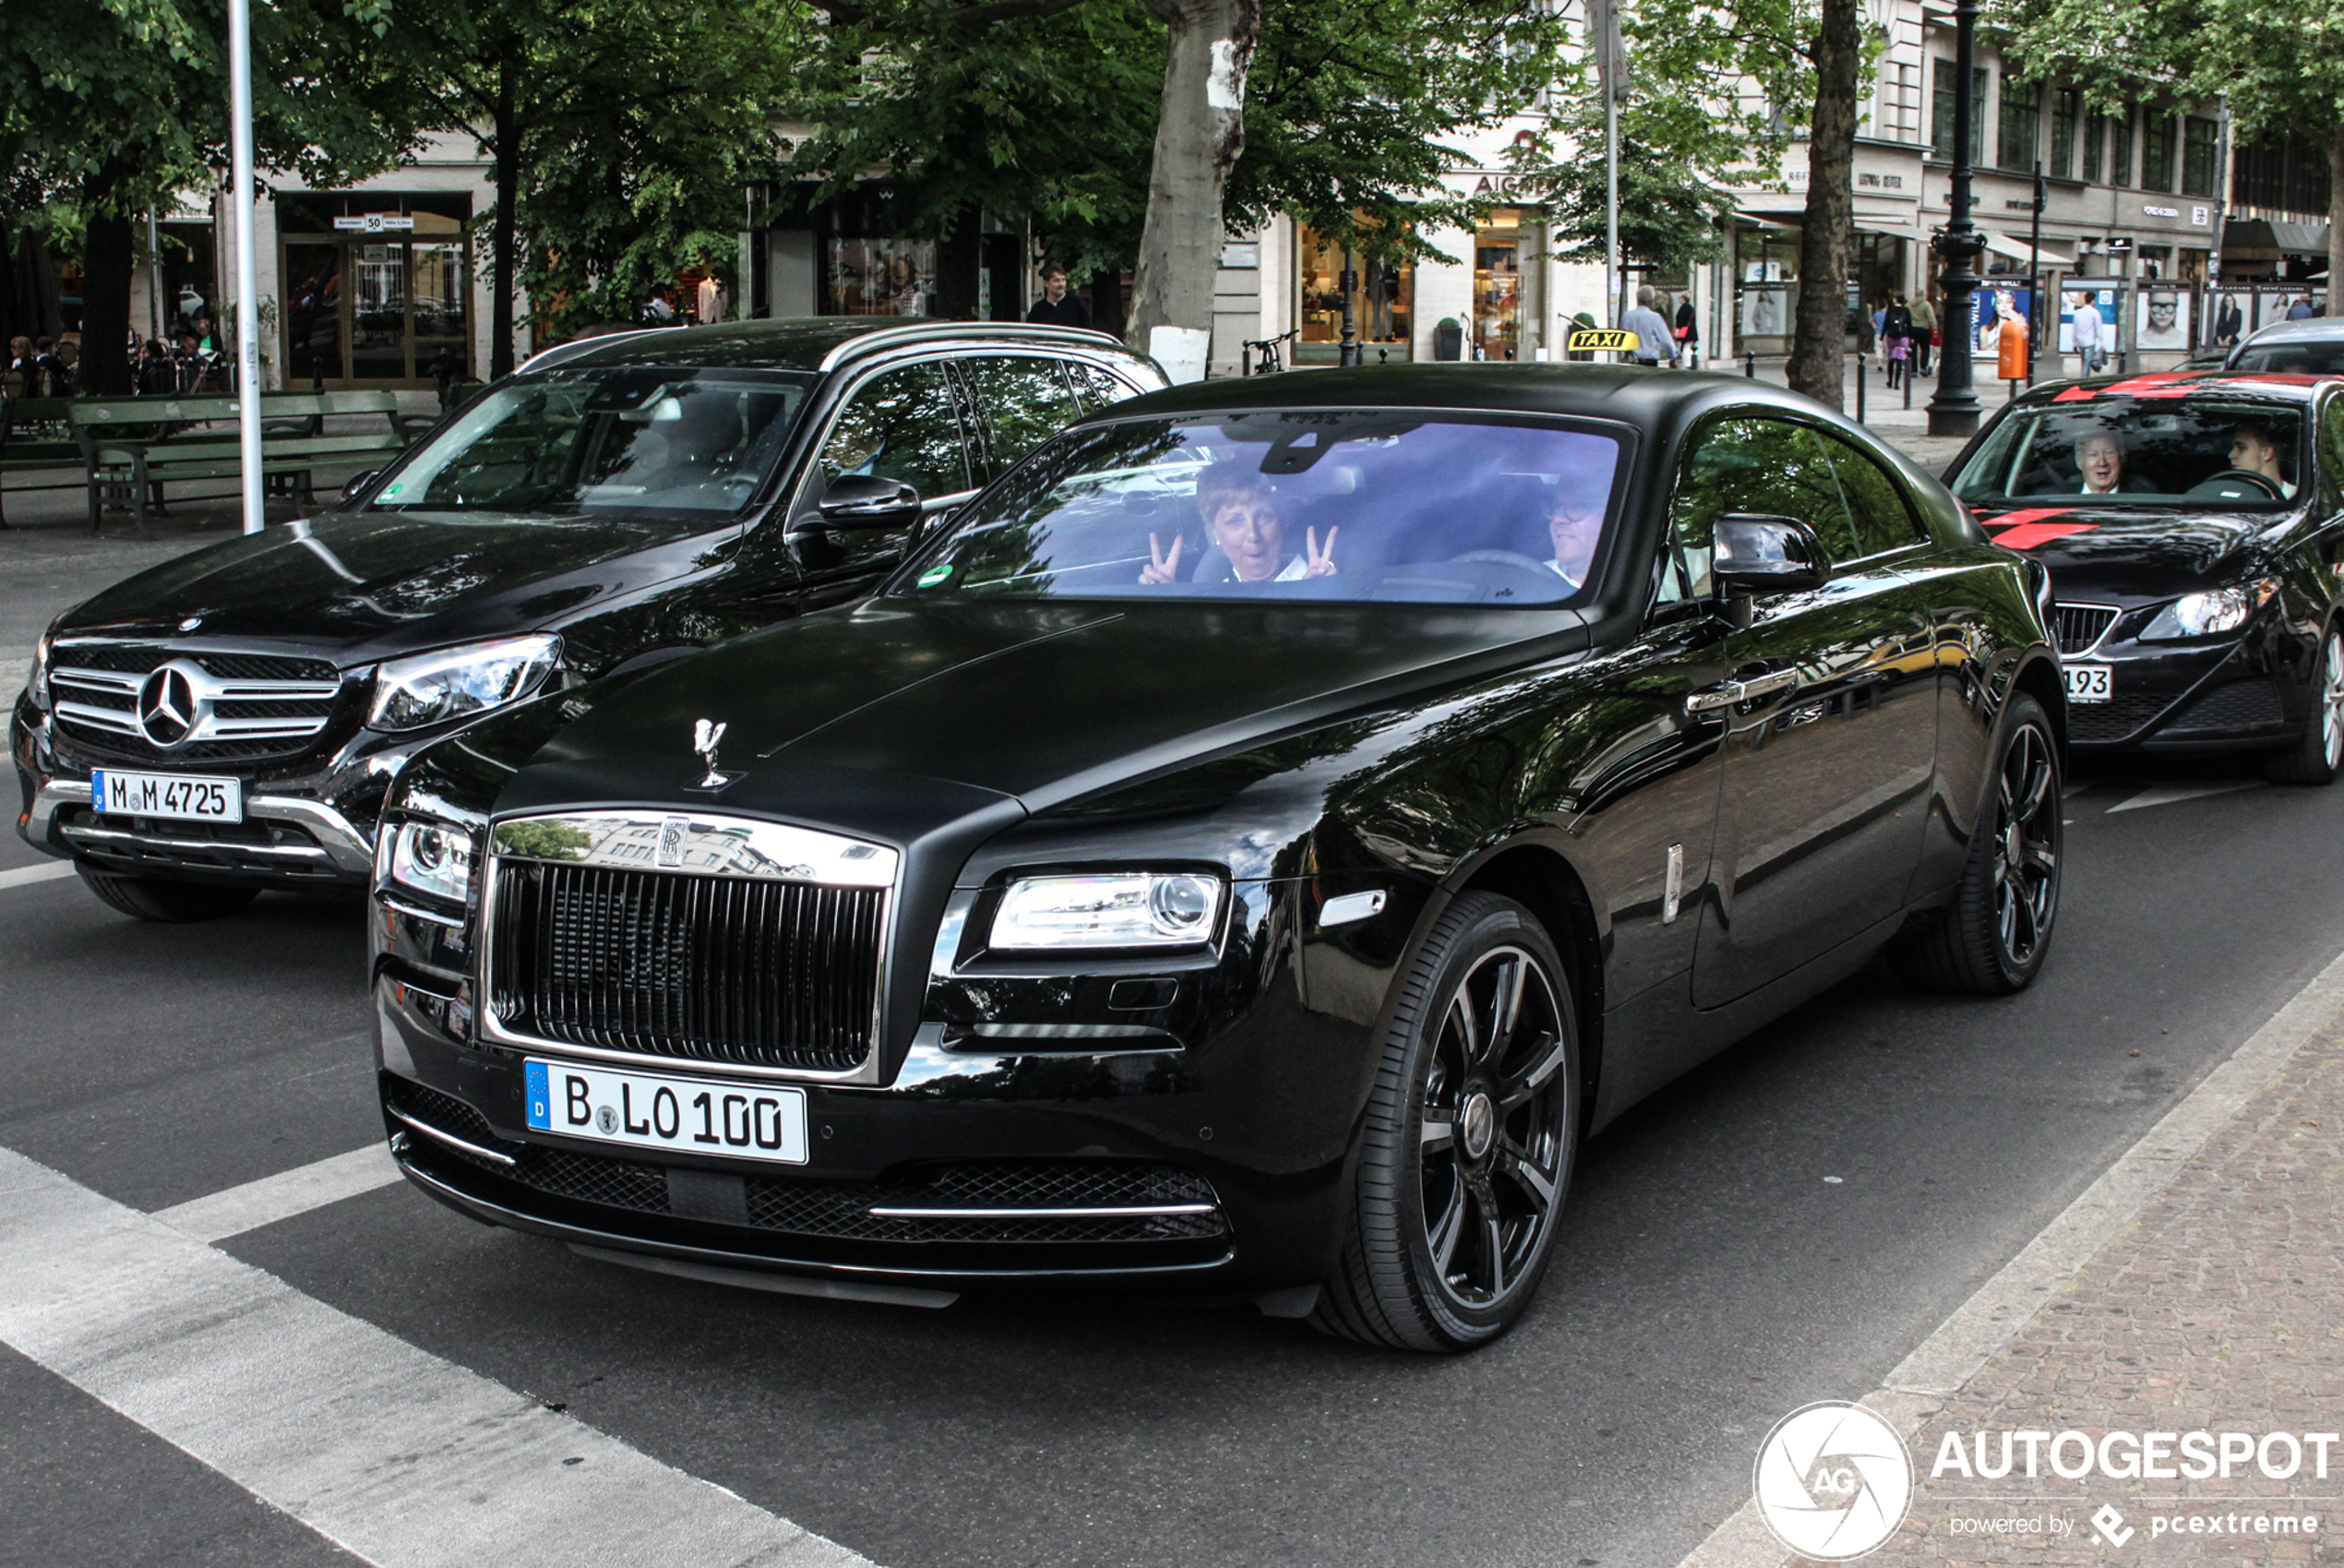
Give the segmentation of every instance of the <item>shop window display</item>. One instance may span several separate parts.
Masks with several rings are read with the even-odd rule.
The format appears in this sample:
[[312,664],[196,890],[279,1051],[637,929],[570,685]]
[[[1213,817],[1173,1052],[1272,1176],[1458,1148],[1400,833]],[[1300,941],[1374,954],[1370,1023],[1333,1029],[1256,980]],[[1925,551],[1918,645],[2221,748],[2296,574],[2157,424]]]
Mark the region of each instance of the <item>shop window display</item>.
[[[1355,261],[1358,283],[1353,298],[1354,329],[1360,343],[1377,349],[1384,360],[1398,361],[1409,357],[1413,316],[1413,267],[1359,257]],[[1345,254],[1340,243],[1324,240],[1310,228],[1298,228],[1298,321],[1301,345],[1340,344],[1343,331],[1343,294],[1341,283]],[[1332,363],[1331,353],[1298,350],[1298,363]]]
[[827,245],[824,310],[831,315],[922,317],[933,314],[937,281],[936,242],[929,240],[831,237]]
[[1476,235],[1471,352],[1474,358],[1506,361],[1518,357],[1523,286],[1521,261],[1523,252],[1521,214],[1518,209],[1497,209]]

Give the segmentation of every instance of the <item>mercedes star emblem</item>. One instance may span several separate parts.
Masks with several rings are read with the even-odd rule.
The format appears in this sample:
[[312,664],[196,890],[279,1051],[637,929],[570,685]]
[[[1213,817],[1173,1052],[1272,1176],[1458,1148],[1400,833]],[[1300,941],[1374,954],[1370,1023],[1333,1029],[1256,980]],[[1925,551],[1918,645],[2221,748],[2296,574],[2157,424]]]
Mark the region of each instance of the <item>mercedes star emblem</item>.
[[207,705],[198,696],[194,677],[200,672],[184,661],[173,661],[151,672],[142,683],[138,696],[137,719],[142,734],[158,748],[172,749],[187,742],[202,718]]

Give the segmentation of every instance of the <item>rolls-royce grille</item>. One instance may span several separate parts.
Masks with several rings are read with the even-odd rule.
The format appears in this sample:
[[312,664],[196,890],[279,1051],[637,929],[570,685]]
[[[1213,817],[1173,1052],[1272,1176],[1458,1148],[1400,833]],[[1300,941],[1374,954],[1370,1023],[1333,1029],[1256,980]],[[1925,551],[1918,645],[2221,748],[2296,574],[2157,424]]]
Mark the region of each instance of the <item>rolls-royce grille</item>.
[[2051,628],[2062,654],[2079,654],[2093,647],[2114,622],[2120,612],[2115,607],[2074,604],[2054,604]]
[[508,861],[497,870],[492,944],[496,1017],[510,1032],[568,1044],[721,1063],[839,1071],[859,1065],[870,1050],[882,943],[884,890],[823,887],[776,880]]

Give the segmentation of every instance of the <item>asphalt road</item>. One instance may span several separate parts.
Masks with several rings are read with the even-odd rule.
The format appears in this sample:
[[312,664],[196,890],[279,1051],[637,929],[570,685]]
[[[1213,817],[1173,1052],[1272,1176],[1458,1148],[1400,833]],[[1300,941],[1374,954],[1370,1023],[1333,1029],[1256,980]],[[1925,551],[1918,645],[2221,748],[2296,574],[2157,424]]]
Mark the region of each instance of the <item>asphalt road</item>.
[[[1640,1108],[1585,1149],[1555,1271],[1521,1329],[1481,1355],[1448,1361],[1371,1353],[1232,1306],[992,1304],[925,1311],[776,1297],[640,1275],[466,1221],[395,1185],[231,1239],[225,1251],[413,1346],[555,1404],[638,1449],[895,1568],[1020,1564],[1671,1564],[1745,1498],[1754,1445],[1775,1419],[1808,1400],[1860,1394],[2344,944],[2344,790],[2280,790],[2233,766],[2097,778],[2072,793],[2067,895],[2054,952],[2032,992],[2003,1003],[1915,996],[1875,969],[1815,1000]],[[374,1141],[359,907],[277,895],[219,925],[158,929],[119,918],[67,880],[0,887],[0,1143],[131,1208],[157,1210]],[[0,1355],[0,1563],[347,1562],[342,1550],[21,1356]],[[0,872],[38,862],[13,836],[0,844]]]

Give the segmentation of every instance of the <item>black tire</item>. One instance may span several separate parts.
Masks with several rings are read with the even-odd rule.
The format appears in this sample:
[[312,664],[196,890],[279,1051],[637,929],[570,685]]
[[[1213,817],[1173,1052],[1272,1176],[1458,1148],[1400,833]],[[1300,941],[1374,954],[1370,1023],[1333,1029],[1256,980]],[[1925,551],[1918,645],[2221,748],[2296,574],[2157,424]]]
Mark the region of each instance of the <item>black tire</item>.
[[2302,736],[2284,749],[2267,754],[2262,765],[2266,777],[2276,783],[2314,786],[2329,784],[2344,768],[2344,633],[2331,626],[2324,636],[2312,688],[2313,710],[2307,716]]
[[2060,758],[2045,711],[2030,695],[2013,694],[1994,752],[1991,786],[1971,838],[1970,851],[1953,901],[1934,920],[1901,933],[1890,949],[1891,963],[1906,981],[1927,988],[2000,996],[2024,989],[2039,971],[2055,926],[2061,883],[2063,834]]
[[129,876],[98,869],[78,861],[75,868],[88,889],[112,908],[143,921],[177,924],[204,921],[232,915],[248,905],[259,894],[257,887],[181,881],[158,878]]
[[1581,1107],[1575,1006],[1565,970],[1548,934],[1523,905],[1490,893],[1463,894],[1443,913],[1405,976],[1368,1108],[1337,1273],[1324,1286],[1310,1322],[1324,1333],[1380,1347],[1453,1354],[1502,1336],[1526,1308],[1549,1263],[1575,1154]]

